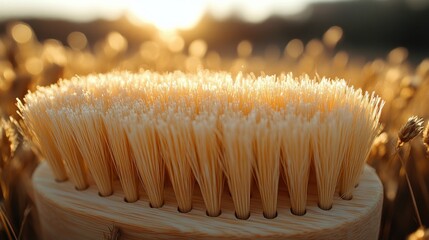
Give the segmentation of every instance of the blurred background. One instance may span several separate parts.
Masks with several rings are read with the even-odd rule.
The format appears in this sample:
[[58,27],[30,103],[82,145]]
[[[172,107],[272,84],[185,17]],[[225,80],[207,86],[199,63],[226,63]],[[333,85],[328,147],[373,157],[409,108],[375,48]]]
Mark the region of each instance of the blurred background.
[[[37,86],[52,84],[62,78],[114,70],[138,71],[142,68],[164,72],[178,70],[192,72],[201,68],[260,74],[278,74],[285,72],[343,78],[353,85],[379,94],[387,103],[382,115],[383,130],[374,144],[368,161],[377,171],[384,185],[385,197],[380,239],[404,239],[411,234],[418,237],[422,232],[414,233],[419,227],[400,163],[395,156],[395,146],[399,129],[411,115],[418,115],[428,120],[429,110],[426,104],[429,99],[429,1],[421,0],[202,0],[169,1],[165,0],[129,0],[113,1],[91,0],[58,1],[52,0],[0,0],[0,139],[1,157],[0,162],[1,212],[0,219],[4,224],[0,228],[0,237],[13,237],[13,231],[24,239],[38,239],[37,214],[32,206],[31,175],[39,160],[24,141],[13,121],[20,118],[16,113],[16,98],[22,98],[28,90],[34,90]],[[429,225],[429,167],[425,145],[418,139],[398,150],[398,154],[407,160],[407,168],[416,197],[423,224]]]

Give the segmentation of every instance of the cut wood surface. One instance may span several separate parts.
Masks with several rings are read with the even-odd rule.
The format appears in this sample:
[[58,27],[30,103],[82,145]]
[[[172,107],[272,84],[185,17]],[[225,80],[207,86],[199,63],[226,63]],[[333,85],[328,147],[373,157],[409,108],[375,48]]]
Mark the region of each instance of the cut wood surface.
[[317,205],[317,190],[314,182],[310,182],[308,190],[308,202],[306,214],[302,216],[293,215],[290,210],[290,203],[285,184],[281,183],[278,198],[278,216],[273,219],[264,219],[259,193],[254,185],[251,201],[251,217],[246,220],[240,220],[235,217],[233,204],[230,196],[226,190],[222,198],[222,214],[217,217],[210,217],[206,215],[204,203],[197,185],[195,186],[191,212],[185,213],[179,213],[172,188],[167,184],[165,191],[165,205],[161,208],[151,208],[144,190],[140,190],[140,197],[138,201],[131,203],[124,202],[124,195],[118,180],[113,183],[114,194],[107,197],[100,197],[96,187],[92,182],[87,190],[80,191],[76,190],[71,182],[56,182],[52,173],[46,162],[42,162],[33,175],[33,181],[36,204],[44,239],[105,239],[110,233],[109,228],[118,227],[121,233],[120,239],[216,239],[220,238],[235,239],[370,239],[377,239],[380,224],[383,196],[383,190],[381,182],[372,168],[366,166],[360,182],[354,192],[352,200],[344,200],[339,197],[337,191],[332,209],[328,210],[321,210]]

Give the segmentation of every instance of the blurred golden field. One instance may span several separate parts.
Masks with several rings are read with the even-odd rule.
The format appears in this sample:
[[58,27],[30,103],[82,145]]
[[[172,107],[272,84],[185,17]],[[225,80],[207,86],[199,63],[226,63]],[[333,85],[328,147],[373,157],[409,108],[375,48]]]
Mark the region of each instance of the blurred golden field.
[[421,135],[405,145],[395,153],[399,130],[411,115],[416,115],[429,120],[429,109],[426,105],[429,101],[429,58],[417,63],[410,63],[407,49],[401,47],[393,49],[383,58],[365,61],[343,50],[337,50],[336,46],[345,37],[342,28],[335,26],[328,28],[325,33],[308,41],[294,39],[283,43],[282,47],[267,44],[256,55],[254,43],[243,38],[235,47],[234,52],[226,56],[212,49],[208,43],[201,39],[186,40],[177,32],[157,33],[149,40],[144,41],[136,48],[130,48],[126,37],[115,31],[110,32],[101,40],[91,44],[84,33],[76,31],[68,33],[66,44],[54,39],[40,41],[29,24],[17,21],[9,23],[4,34],[0,36],[0,146],[1,150],[0,169],[0,203],[2,211],[0,217],[0,238],[37,239],[38,233],[37,216],[32,201],[31,175],[39,161],[38,153],[31,148],[14,123],[20,120],[16,113],[16,98],[21,98],[30,90],[57,82],[60,78],[69,78],[73,76],[107,72],[113,70],[127,70],[133,72],[143,69],[163,72],[177,70],[192,72],[202,69],[229,71],[235,74],[240,72],[267,75],[291,72],[295,75],[307,74],[316,78],[324,76],[332,78],[344,78],[352,85],[370,92],[374,91],[386,101],[381,120],[383,130],[374,143],[368,162],[376,170],[384,185],[385,196],[380,234],[380,239],[401,239],[416,231],[419,227],[401,164],[396,154],[404,158],[423,224],[429,225],[429,157]]

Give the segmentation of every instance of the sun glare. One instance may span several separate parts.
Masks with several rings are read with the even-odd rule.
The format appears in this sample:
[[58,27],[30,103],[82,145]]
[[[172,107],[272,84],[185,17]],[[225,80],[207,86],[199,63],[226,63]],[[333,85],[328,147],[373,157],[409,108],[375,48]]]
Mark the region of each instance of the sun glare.
[[0,8],[0,19],[23,17],[31,17],[56,18],[82,22],[83,21],[89,21],[100,18],[107,19],[114,19],[118,18],[126,11],[130,20],[136,24],[147,23],[152,24],[162,31],[166,31],[185,30],[193,28],[201,19],[206,12],[218,20],[223,20],[229,17],[236,17],[247,22],[257,23],[265,20],[269,17],[274,15],[281,16],[293,15],[301,12],[310,3],[322,1],[339,1],[337,0],[225,0],[117,0],[113,1],[93,0],[81,0],[67,1],[45,0],[31,1],[33,0],[14,0],[5,6]]
[[292,14],[296,14],[302,11],[310,3],[318,0],[292,0],[288,1],[280,0],[269,0],[265,1],[255,0],[185,0],[181,1],[167,0],[144,0],[140,1],[134,0],[125,1],[132,21],[148,23],[152,24],[161,30],[170,31],[179,29],[184,30],[189,29],[195,26],[206,12],[218,19],[224,19],[234,14],[247,22],[260,22],[272,15]]
[[145,0],[141,1],[131,1],[128,8],[133,18],[137,19],[139,21],[152,24],[161,30],[169,31],[178,29],[185,30],[194,27],[198,22],[206,11],[207,5],[206,1],[196,0],[175,1],[163,0],[159,0],[155,1],[151,0]]

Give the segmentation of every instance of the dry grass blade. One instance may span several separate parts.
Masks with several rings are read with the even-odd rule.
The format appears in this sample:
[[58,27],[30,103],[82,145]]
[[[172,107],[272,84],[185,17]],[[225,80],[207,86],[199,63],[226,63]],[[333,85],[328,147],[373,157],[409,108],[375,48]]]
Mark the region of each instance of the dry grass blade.
[[405,158],[405,161],[400,154],[400,150],[403,145],[411,140],[422,132],[424,127],[423,126],[424,120],[416,116],[411,116],[408,120],[404,126],[400,130],[398,134],[398,139],[396,147],[395,156],[397,156],[401,162],[401,166],[404,171],[408,188],[410,192],[411,197],[414,209],[420,228],[424,230],[424,226],[420,216],[419,209],[416,200],[413,188],[410,181],[406,166],[407,162]]
[[427,149],[427,152],[429,152],[429,122],[428,122],[423,132],[423,139],[422,137],[423,142]]
[[23,231],[27,221],[28,217],[31,212],[32,208],[31,206],[27,206],[24,211],[24,213],[21,223],[20,230],[19,228],[18,240],[20,240],[22,237]]
[[8,219],[8,218],[4,210],[3,206],[1,206],[0,209],[0,216],[2,223],[3,226],[9,239],[10,240],[18,240],[18,239],[13,228],[13,227]]
[[13,122],[9,121],[5,119],[1,118],[0,121],[0,147],[4,146],[8,146],[8,149],[1,149],[2,151],[1,152],[3,159],[9,158],[13,157],[15,152],[18,147],[20,141],[19,140],[17,131],[15,130]]
[[423,118],[417,117],[418,116],[413,116],[409,118],[408,118],[407,122],[403,125],[398,133],[398,137],[397,148],[402,146],[403,144],[408,142],[414,138],[422,132],[424,127],[423,125],[424,121]]

